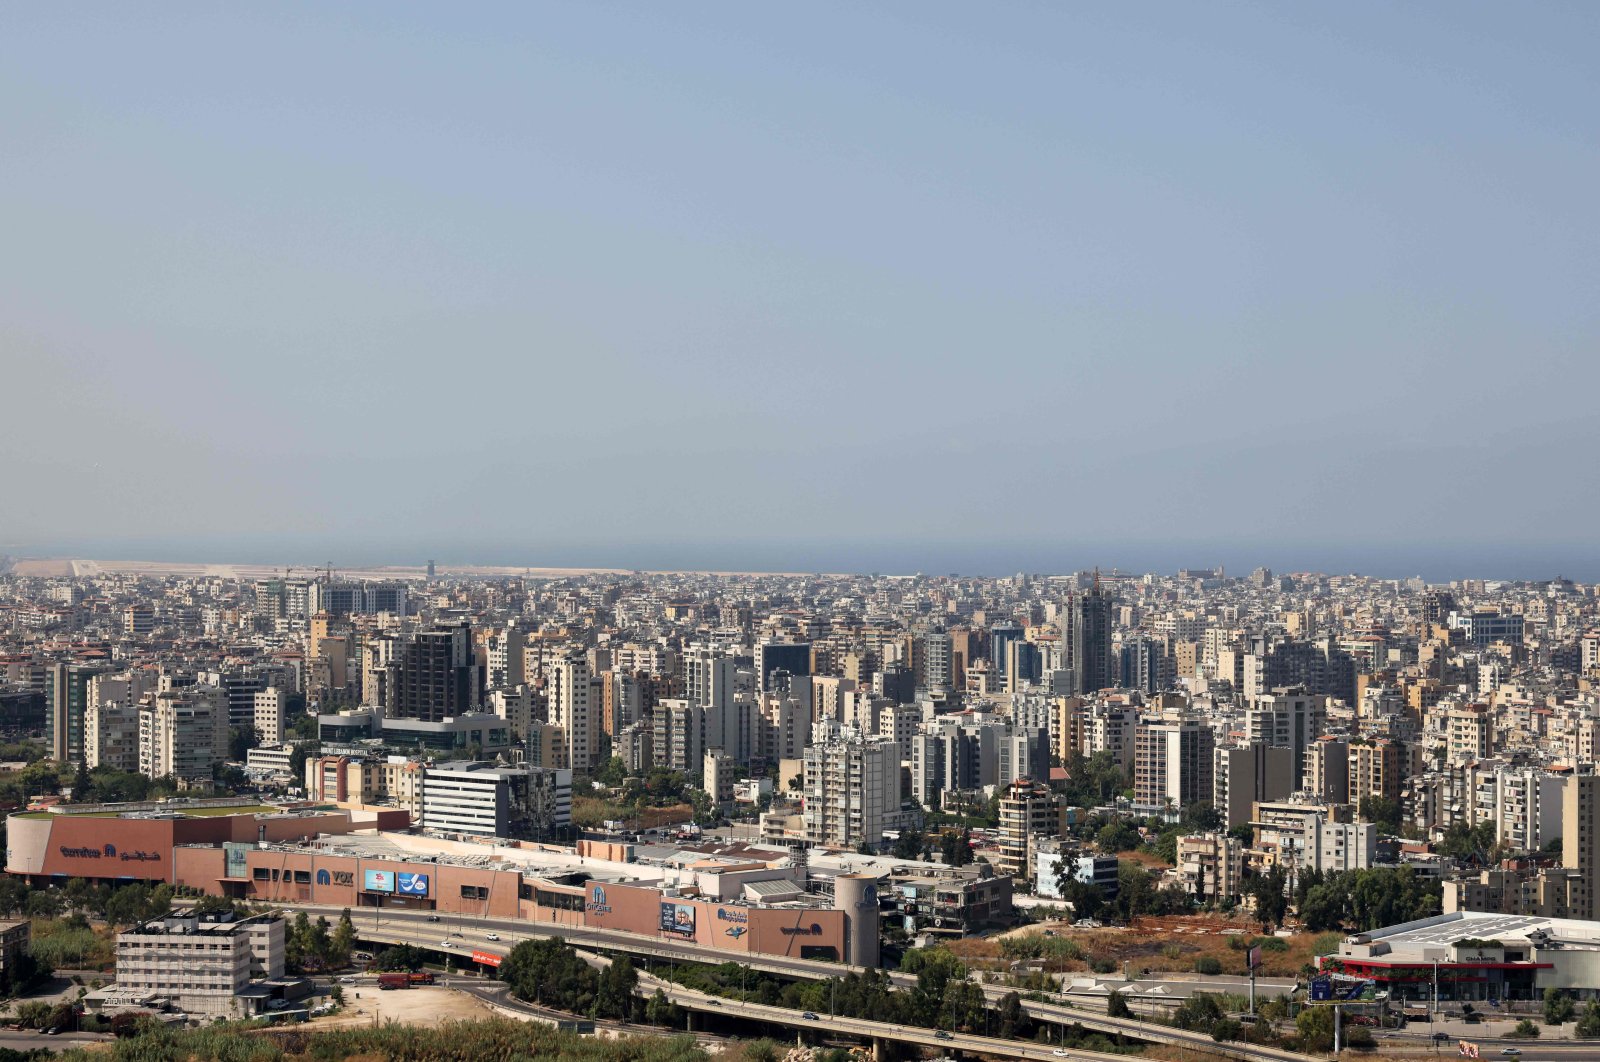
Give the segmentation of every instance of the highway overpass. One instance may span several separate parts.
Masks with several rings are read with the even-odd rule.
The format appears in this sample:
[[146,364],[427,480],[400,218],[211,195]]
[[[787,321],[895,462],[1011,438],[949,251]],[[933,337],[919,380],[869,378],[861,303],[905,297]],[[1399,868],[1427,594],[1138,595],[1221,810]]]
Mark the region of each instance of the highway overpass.
[[[589,928],[520,921],[441,916],[434,923],[426,912],[384,911],[374,918],[369,911],[351,912],[358,938],[376,943],[407,944],[470,963],[473,950],[501,956],[523,938],[560,937],[581,948],[615,951],[646,959],[716,964],[736,962],[751,969],[802,979],[826,979],[857,970],[843,964],[760,955],[738,956],[697,945]],[[1136,1019],[1111,1018],[1102,1012],[1061,1004],[1022,1000],[1023,1011],[1037,1022],[1078,1026],[1147,1042],[1182,1046],[1248,1062],[1306,1062],[1314,1057],[1276,1048],[1233,1042],[1216,1042],[1207,1034]],[[760,1005],[701,995],[675,985],[672,998],[687,1009],[727,1014],[754,1013],[763,1021],[774,1021],[800,1028],[806,1020],[798,1012],[767,1006],[762,1014],[749,1009]],[[844,1021],[854,1022],[859,1035],[873,1036],[872,1026],[880,1026],[877,1037],[933,1046],[962,1046],[929,1030],[894,1026],[857,1019],[829,1018],[829,1024],[845,1032]],[[1058,1057],[1047,1047],[960,1034],[961,1039],[980,1045],[1000,1044],[1016,1057]],[[279,904],[285,908],[337,915],[343,908],[313,905]],[[1003,986],[981,985],[987,1000],[997,1004],[1011,989]],[[903,989],[916,983],[912,975],[891,973],[891,981]],[[1078,1052],[1073,1057],[1089,1058],[1094,1052]],[[973,1050],[995,1050],[990,1046],[973,1046]],[[488,939],[490,933],[502,938],[496,942]]]

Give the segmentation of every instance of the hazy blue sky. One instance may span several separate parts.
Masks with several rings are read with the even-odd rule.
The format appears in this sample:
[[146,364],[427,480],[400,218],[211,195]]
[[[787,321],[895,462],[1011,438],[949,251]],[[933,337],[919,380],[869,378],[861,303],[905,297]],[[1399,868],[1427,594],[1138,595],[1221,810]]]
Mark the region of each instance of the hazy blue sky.
[[933,4],[636,4],[10,4],[0,18],[0,551],[253,560],[469,560],[517,563],[992,571],[1215,562],[1448,574],[1600,574],[1592,544],[1600,517],[1600,205],[1600,7],[1593,4]]

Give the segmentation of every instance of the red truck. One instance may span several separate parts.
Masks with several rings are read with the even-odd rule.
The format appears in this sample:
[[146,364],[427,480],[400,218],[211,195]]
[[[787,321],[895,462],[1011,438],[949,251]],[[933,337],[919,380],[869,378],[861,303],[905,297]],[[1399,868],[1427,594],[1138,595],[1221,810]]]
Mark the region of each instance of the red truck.
[[383,973],[378,976],[378,985],[381,990],[405,989],[410,987],[412,975],[404,973]]
[[435,978],[433,973],[426,971],[420,972],[412,972],[407,975],[410,984],[415,985],[431,985],[435,983]]

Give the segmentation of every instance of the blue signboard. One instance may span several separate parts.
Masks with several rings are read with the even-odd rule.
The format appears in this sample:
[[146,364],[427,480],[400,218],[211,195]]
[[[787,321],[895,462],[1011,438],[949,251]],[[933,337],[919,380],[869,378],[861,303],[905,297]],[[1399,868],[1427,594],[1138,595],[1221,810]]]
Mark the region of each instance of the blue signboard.
[[402,895],[424,896],[428,895],[429,887],[429,878],[428,874],[402,872],[397,875],[397,892]]
[[1331,1001],[1333,997],[1333,986],[1330,978],[1322,977],[1313,979],[1310,983],[1310,1001],[1315,1002],[1324,1002]]
[[363,878],[363,890],[369,892],[391,893],[395,891],[395,876],[393,872],[377,870],[365,870]]

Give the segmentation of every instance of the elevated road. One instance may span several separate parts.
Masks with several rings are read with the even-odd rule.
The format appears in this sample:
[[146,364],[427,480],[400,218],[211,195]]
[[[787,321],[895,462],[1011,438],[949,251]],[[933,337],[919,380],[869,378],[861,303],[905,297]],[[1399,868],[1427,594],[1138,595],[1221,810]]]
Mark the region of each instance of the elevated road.
[[[425,912],[385,911],[377,918],[369,911],[351,912],[358,938],[376,943],[407,944],[470,963],[473,950],[503,956],[520,940],[559,937],[581,948],[610,950],[648,959],[716,964],[736,962],[751,969],[802,979],[827,979],[860,969],[843,964],[761,955],[739,956],[701,946],[611,931],[514,920],[468,919],[443,915],[433,922]],[[1311,1056],[1276,1048],[1233,1042],[1216,1042],[1208,1034],[1135,1019],[1123,1019],[1059,1003],[1045,1003],[1023,999],[1022,1008],[1034,1021],[1080,1027],[1148,1042],[1186,1047],[1248,1062],[1308,1062]],[[761,1013],[748,1010],[761,1005],[701,995],[675,986],[673,997],[689,1010],[730,1014],[753,1013],[762,1021],[777,1021],[780,1014],[786,1019],[778,1024],[814,1023],[785,1008],[765,1007]],[[894,1026],[857,1019],[829,1018],[829,1025],[844,1030],[843,1021],[855,1022],[856,1035],[873,1035],[872,1027],[881,1026],[877,1037],[933,1046],[963,1046],[929,1031],[908,1026],[903,1036]],[[1051,1048],[961,1034],[964,1039],[980,1045],[1001,1044],[1017,1058],[1058,1057]],[[1002,986],[980,985],[988,1001],[997,1003],[1012,990]],[[285,908],[337,915],[342,907],[279,904]],[[914,976],[891,972],[890,981],[902,989],[916,984]],[[973,1050],[992,1050],[989,1046],[973,1046]],[[1094,1052],[1078,1052],[1085,1060]]]

